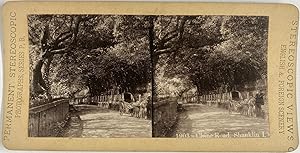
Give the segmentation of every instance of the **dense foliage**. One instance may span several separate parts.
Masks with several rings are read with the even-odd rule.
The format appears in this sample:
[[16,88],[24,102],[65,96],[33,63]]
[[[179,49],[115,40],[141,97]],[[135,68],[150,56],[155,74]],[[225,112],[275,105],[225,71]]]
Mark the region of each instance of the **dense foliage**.
[[101,94],[113,89],[124,91],[136,92],[141,88],[146,88],[152,81],[153,87],[153,95],[175,93],[181,95],[194,87],[200,94],[224,87],[228,90],[266,77],[267,61],[267,41],[268,17],[228,16],[142,16],[100,15],[29,15],[28,19],[31,62],[31,98],[44,94],[50,99],[53,95],[61,95],[65,94],[72,95],[87,88],[91,96]]

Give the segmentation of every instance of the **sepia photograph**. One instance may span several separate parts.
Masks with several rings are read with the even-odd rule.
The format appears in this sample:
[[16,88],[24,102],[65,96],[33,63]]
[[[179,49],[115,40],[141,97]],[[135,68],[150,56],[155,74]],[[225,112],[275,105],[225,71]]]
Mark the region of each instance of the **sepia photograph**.
[[161,16],[155,20],[156,25],[155,36],[156,43],[153,55],[153,85],[155,86],[152,91],[153,95],[153,137],[159,137],[192,138],[258,138],[269,137],[268,105],[267,90],[267,61],[268,17],[261,16]]
[[117,138],[121,137],[130,138],[152,137],[151,108],[152,110],[151,93],[151,60],[148,48],[149,44],[147,36],[148,32],[147,28],[148,24],[144,16],[93,15],[28,15],[28,24],[30,48],[30,98],[29,125],[28,135],[31,137],[84,137]]
[[20,150],[104,151],[135,151],[214,152],[284,152],[296,150],[298,146],[298,140],[296,72],[297,39],[299,28],[299,10],[292,4],[238,3],[138,2],[35,2],[8,2],[3,7],[3,124],[2,142],[5,149]]
[[45,15],[33,14],[27,16],[30,58],[30,95],[28,133],[28,137],[85,137],[108,138],[136,138],[159,137],[182,138],[262,138],[270,136],[269,130],[267,84],[268,16],[238,16],[206,15],[189,16],[177,15],[83,15],[49,14]]

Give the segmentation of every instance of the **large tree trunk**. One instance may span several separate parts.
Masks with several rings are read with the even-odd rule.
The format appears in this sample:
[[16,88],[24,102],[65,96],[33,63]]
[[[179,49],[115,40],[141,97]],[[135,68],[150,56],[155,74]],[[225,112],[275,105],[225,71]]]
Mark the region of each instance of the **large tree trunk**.
[[151,74],[152,90],[152,102],[157,102],[157,95],[158,97],[157,90],[157,86],[155,78],[156,75],[155,70],[156,72],[156,67],[158,59],[158,55],[157,57],[154,53],[155,50],[154,45],[154,20],[153,16],[149,16],[149,27],[148,34],[149,46],[149,50],[151,58]]
[[31,88],[31,98],[33,98],[33,99],[39,96],[40,95],[45,94],[47,100],[51,100],[52,98],[50,94],[50,84],[49,80],[50,66],[53,59],[53,55],[52,55],[45,57],[41,56],[39,60],[37,61],[36,62],[33,69]]
[[31,91],[31,98],[35,98],[40,95],[42,94],[46,94],[48,100],[52,99],[50,92],[50,85],[49,76],[51,63],[53,59],[53,56],[59,54],[63,54],[67,52],[67,48],[65,48],[63,44],[66,40],[71,39],[71,46],[75,44],[76,43],[76,39],[78,32],[80,23],[89,19],[89,18],[82,19],[80,16],[76,16],[73,23],[73,19],[71,23],[70,29],[65,32],[63,32],[54,39],[54,42],[52,42],[48,39],[51,39],[49,27],[50,21],[47,21],[44,28],[42,37],[41,38],[41,55],[39,60],[35,63],[32,74]]
[[50,68],[53,58],[54,55],[50,55],[49,58],[48,57],[46,61],[45,59],[43,70],[44,72],[43,79],[45,83],[46,87],[45,93],[47,97],[47,99],[51,101],[52,99],[52,97],[50,93],[51,87],[51,83],[49,79],[50,72]]
[[[33,98],[33,99],[43,94],[48,91],[48,88],[46,83],[42,74],[42,69],[48,56],[49,54],[50,56],[48,48],[49,47],[47,43],[49,35],[49,24],[45,24],[47,25],[45,26],[41,40],[41,50],[39,59],[36,62],[33,69],[31,91],[32,93],[31,98]],[[47,96],[49,95],[47,94],[46,94]]]
[[156,72],[157,68],[157,67],[159,56],[154,56],[152,60],[153,60],[152,64],[152,68],[151,68],[153,72],[152,73],[152,78],[153,76],[152,81],[152,90],[153,100],[154,102],[158,102],[158,94],[157,89],[158,89],[156,80],[157,76]]
[[42,72],[41,70],[44,63],[44,59],[39,59],[35,64],[33,69],[31,88],[31,93],[32,93],[31,97],[34,98],[44,93],[46,88],[46,84],[44,80],[43,79]]
[[154,118],[155,111],[153,105],[153,103],[157,102],[157,87],[155,77],[156,66],[157,62],[155,62],[159,59],[154,59],[154,50],[155,52],[154,43],[154,21],[153,16],[149,16],[149,26],[148,33],[149,45],[149,49],[151,60],[151,76],[152,88],[151,86],[152,92],[152,99],[151,104],[147,106],[150,111],[148,112],[149,116],[148,117],[152,118],[152,132],[152,136],[155,136],[153,129],[155,129],[157,128],[155,124],[153,124],[158,119]]

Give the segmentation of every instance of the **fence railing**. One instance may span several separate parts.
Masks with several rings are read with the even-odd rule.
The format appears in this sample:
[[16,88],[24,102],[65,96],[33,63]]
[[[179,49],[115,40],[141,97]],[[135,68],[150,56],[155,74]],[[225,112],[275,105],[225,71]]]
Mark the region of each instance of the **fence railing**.
[[58,130],[59,123],[64,121],[69,111],[69,100],[67,99],[63,99],[59,100],[32,107],[29,110],[29,122],[28,127],[29,125],[28,136],[31,137],[39,137],[54,136],[57,134]]
[[122,100],[123,99],[123,95],[122,94],[119,94],[115,95],[105,95],[90,97],[79,97],[71,99],[70,104],[76,104],[74,105],[83,104],[93,104],[110,103],[116,103]]
[[178,100],[178,102],[187,103],[222,103],[226,102],[230,100],[234,100],[238,99],[242,100],[243,99],[249,99],[249,97],[254,96],[257,91],[255,90],[251,90],[253,91],[236,91],[234,95],[233,92],[217,93],[207,94],[199,96],[196,94],[187,94],[177,98]]

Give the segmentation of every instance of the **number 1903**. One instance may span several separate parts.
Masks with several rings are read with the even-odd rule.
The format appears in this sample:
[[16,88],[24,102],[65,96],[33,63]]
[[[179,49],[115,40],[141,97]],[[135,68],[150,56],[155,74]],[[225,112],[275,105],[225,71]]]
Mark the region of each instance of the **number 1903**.
[[176,138],[188,138],[193,137],[188,133],[177,133],[176,136]]

